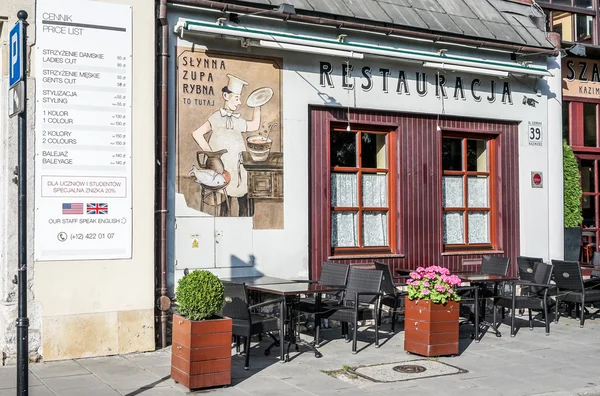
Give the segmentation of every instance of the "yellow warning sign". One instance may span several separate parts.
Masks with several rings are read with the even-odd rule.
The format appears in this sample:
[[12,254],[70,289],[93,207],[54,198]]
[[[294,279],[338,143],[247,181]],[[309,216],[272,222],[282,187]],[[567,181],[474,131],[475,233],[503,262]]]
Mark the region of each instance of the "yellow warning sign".
[[193,239],[192,248],[199,248],[199,244],[197,239]]

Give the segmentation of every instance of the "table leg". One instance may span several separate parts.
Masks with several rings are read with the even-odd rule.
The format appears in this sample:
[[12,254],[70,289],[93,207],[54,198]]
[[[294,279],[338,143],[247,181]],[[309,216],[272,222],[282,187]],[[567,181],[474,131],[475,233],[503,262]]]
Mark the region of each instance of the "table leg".
[[480,323],[479,322],[479,289],[478,287],[474,289],[475,297],[474,311],[475,321],[474,325],[475,329],[475,343],[479,343],[480,339],[479,330]]
[[285,362],[285,313],[287,309],[285,296],[280,304],[280,358],[280,362],[283,363]]
[[321,293],[316,294],[316,300],[315,327],[315,331],[314,344],[316,348],[319,345],[320,341],[320,336],[321,318],[319,313],[321,309]]
[[[512,304],[511,309],[512,307],[511,316],[511,337],[515,337],[514,330],[515,321],[516,297],[516,282],[512,282]],[[531,320],[531,310],[529,311],[530,317]]]
[[[501,333],[496,326],[496,310],[497,306],[493,305],[494,309],[493,316],[493,322],[488,322],[485,318],[485,304],[486,300],[485,297],[485,293],[482,299],[482,305],[483,311],[482,315],[481,326],[483,326],[487,327],[493,331],[496,336],[497,337],[501,337]],[[484,294],[487,287],[488,286],[484,285],[485,286],[486,286],[483,290]]]

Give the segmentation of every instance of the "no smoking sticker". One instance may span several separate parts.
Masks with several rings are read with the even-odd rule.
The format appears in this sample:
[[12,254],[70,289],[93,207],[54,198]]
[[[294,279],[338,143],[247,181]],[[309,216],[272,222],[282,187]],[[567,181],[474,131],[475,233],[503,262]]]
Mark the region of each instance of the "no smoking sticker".
[[532,188],[543,188],[543,176],[542,172],[538,172],[534,171],[535,172],[531,172],[531,182]]

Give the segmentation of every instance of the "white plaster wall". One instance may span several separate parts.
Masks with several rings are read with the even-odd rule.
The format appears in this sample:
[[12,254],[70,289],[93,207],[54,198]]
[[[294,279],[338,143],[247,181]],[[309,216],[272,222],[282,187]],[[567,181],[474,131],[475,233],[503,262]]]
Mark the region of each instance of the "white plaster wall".
[[[6,99],[8,92],[8,33],[17,20],[16,14],[20,10],[26,10],[29,15],[28,21],[35,19],[35,0],[9,0],[0,2],[0,17],[2,21],[0,33],[0,49],[3,55],[0,65],[0,110],[2,114],[0,121],[0,227],[0,347],[3,363],[11,363],[16,353],[16,332],[15,321],[17,317],[17,285],[13,282],[18,266],[18,219],[16,215],[18,206],[17,184],[13,183],[14,171],[17,164],[18,122],[16,117],[8,119]],[[33,280],[36,268],[32,261],[33,255],[32,247],[33,237],[27,240],[28,258],[28,277],[27,282],[29,329],[29,352],[32,359],[38,359],[41,345],[41,319],[40,306],[33,293]],[[35,108],[31,100],[27,106],[29,116],[27,122],[27,151],[33,153],[33,140],[34,132],[32,115]],[[27,187],[29,191],[33,191],[33,161],[29,161],[27,169],[28,178]],[[28,92],[32,96],[34,81],[30,67],[27,72]],[[27,231],[29,236],[33,235],[33,216],[27,218]],[[35,32],[30,29],[28,33],[28,46],[31,47],[35,41]],[[27,208],[28,214],[33,215],[33,200],[29,198]]]
[[[544,173],[544,183],[548,182],[547,134],[542,147],[528,145],[527,121],[541,121],[548,132],[547,89],[542,89],[542,97],[535,94],[541,83],[540,79],[510,77],[506,80],[460,73],[464,80],[466,100],[452,98],[453,89],[448,90],[449,98],[442,101],[435,96],[434,69],[427,69],[418,64],[367,56],[361,60],[349,60],[354,67],[355,91],[349,91],[342,88],[341,68],[346,59],[257,48],[242,49],[238,41],[187,35],[184,39],[172,37],[170,50],[173,55],[175,46],[205,46],[209,49],[280,57],[284,59],[282,116],[284,139],[284,230],[254,231],[254,247],[258,270],[271,276],[294,277],[306,274],[308,261],[309,216],[308,209],[309,184],[308,179],[309,106],[330,104],[343,107],[416,113],[437,114],[474,118],[515,121],[519,123],[519,176],[521,253],[548,258],[548,188],[532,189],[531,184],[531,170]],[[416,92],[414,82],[409,80],[411,95],[395,93],[398,70],[404,70],[408,78],[414,80],[415,72],[428,72],[428,96],[421,97]],[[470,81],[477,76],[481,81],[482,92],[492,78],[497,82],[496,101],[490,104],[485,98],[487,91],[481,102],[477,102],[470,96]],[[212,13],[205,14],[171,7],[169,22],[172,29],[179,17],[214,22],[219,15]],[[334,87],[321,87],[319,79],[319,61],[329,61],[334,67]],[[366,65],[372,66],[374,87],[368,93],[361,89],[361,68]],[[169,115],[175,115],[175,94],[174,90],[175,62],[172,55],[170,67]],[[372,43],[387,39],[382,36],[362,36],[355,31],[347,33],[358,42]],[[391,69],[389,93],[382,91],[382,76],[377,72],[381,67]],[[510,82],[513,104],[502,104],[502,85],[505,80]],[[510,55],[480,51],[475,56],[487,56],[489,60],[510,61]],[[472,56],[466,48],[443,46],[457,55]],[[434,49],[431,44],[406,43],[408,48]],[[522,103],[524,96],[537,100],[538,104],[534,107]],[[330,38],[342,32],[323,29],[320,33]],[[446,72],[450,87],[454,84],[456,73]],[[545,59],[532,57],[536,66],[545,66]],[[170,137],[175,135],[174,117],[170,117]],[[171,180],[170,200],[172,205],[174,196],[174,181]],[[175,154],[172,139],[169,155],[173,161]],[[272,22],[261,20],[258,28],[263,28]],[[172,243],[169,258],[173,259]],[[244,275],[231,270],[234,275]],[[243,18],[245,24],[251,18]],[[171,161],[171,170],[175,170]],[[400,45],[397,39],[395,45]]]

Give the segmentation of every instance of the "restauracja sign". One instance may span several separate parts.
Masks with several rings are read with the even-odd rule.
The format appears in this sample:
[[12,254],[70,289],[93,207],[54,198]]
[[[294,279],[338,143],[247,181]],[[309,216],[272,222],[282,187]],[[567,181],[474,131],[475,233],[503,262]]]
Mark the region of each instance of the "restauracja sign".
[[[410,95],[414,91],[420,96],[428,96],[429,78],[427,72],[415,72],[412,76],[401,69],[397,72],[386,68],[373,69],[369,66],[363,66],[360,70],[360,88],[366,93],[374,88],[373,74],[377,73],[382,76],[382,83],[379,88],[386,94],[392,89],[398,94]],[[442,74],[434,74],[435,94],[438,97],[442,96],[447,99],[450,93],[454,99],[466,100],[468,95],[478,103],[485,99],[490,103],[496,102],[496,93],[500,92],[499,84],[494,79],[485,84],[478,78],[467,80],[460,76],[456,76],[453,81],[448,79]],[[334,88],[334,66],[329,62],[320,61],[320,86]],[[353,73],[355,70],[352,64],[341,63],[341,85],[343,89],[353,90],[355,85]],[[509,81],[504,81],[502,88],[502,104],[513,104],[511,87]]]

